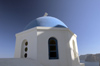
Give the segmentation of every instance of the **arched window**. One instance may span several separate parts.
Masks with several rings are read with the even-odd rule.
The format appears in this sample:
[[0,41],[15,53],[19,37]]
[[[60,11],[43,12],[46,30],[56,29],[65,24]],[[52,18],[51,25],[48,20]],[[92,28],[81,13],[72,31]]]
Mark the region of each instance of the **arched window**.
[[49,50],[49,59],[58,59],[59,58],[58,53],[58,45],[57,41],[54,37],[50,37],[52,38],[49,38],[48,42]]

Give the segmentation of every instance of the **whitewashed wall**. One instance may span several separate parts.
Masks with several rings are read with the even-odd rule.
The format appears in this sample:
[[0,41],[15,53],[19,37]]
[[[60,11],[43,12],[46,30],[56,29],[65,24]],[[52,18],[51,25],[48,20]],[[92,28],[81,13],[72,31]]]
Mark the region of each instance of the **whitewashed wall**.
[[37,35],[36,31],[37,33],[36,28],[32,28],[34,29],[27,30],[20,33],[16,34],[16,40],[15,53],[15,58],[21,58],[21,54],[22,56],[21,52],[24,52],[21,50],[23,41],[26,40],[28,41],[28,48],[27,55],[28,53],[28,58],[37,59]]
[[[59,28],[43,27],[36,27],[19,33],[17,34],[16,35],[16,41],[15,54],[15,58],[22,58],[21,55],[23,54],[20,54],[24,51],[21,50],[22,43],[24,40],[28,41],[28,58],[35,59],[45,66],[80,66],[83,64],[80,65],[80,63],[78,53],[77,44],[76,37],[78,37],[67,28]],[[58,43],[58,49],[59,59],[49,59],[48,54],[49,54],[48,47],[48,39],[51,37],[55,37],[57,39]],[[73,43],[72,45],[73,40],[75,41],[76,53],[77,57],[75,59],[73,52],[73,45],[72,47]]]

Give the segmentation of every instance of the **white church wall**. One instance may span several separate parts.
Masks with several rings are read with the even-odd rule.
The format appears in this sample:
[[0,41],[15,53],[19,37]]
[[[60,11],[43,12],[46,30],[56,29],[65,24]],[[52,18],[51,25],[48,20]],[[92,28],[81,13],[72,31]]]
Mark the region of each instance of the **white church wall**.
[[37,57],[37,37],[36,30],[37,32],[36,28],[28,30],[27,30],[20,33],[16,34],[16,41],[15,54],[15,58],[24,58],[22,57],[21,56],[21,52],[24,52],[21,50],[22,46],[22,42],[25,40],[27,40],[28,44],[28,48],[27,55],[28,53],[27,58],[31,58],[36,59]]
[[[77,44],[76,37],[78,37],[67,28],[58,28],[42,27],[38,27],[34,28],[24,31],[20,33],[16,34],[16,41],[15,54],[15,58],[24,58],[21,55],[21,53],[26,53],[21,50],[23,41],[27,41],[28,43],[28,53],[27,51],[28,57],[26,58],[29,58],[34,59],[38,61],[45,66],[75,66],[79,65],[79,66],[84,66],[84,64],[82,64],[80,65],[79,60],[78,53]],[[58,54],[59,58],[57,59],[49,59],[49,54],[48,43],[48,39],[51,37],[53,37],[57,39],[58,43]],[[77,55],[76,58],[74,57],[73,48],[73,39],[75,43],[76,51]]]
[[44,66],[37,61],[36,60],[27,58],[28,59],[24,58],[0,58],[0,66]]
[[[72,36],[69,42],[71,50],[71,54],[72,62],[72,66],[80,65],[80,63],[78,53],[77,40],[76,41],[77,36],[74,34],[72,35],[68,35],[71,36]],[[75,51],[75,55],[74,53]],[[73,47],[73,45],[74,45],[74,46]]]
[[[68,37],[68,30],[65,28],[38,28],[37,31],[38,29],[37,33],[37,37],[38,35],[37,40],[37,45],[38,43],[37,49],[38,47],[37,52],[37,57],[38,61],[44,65],[45,66],[72,66],[71,63],[72,65],[71,61],[72,63],[71,58],[69,44],[70,37]],[[55,37],[58,41],[58,49],[59,59],[49,59],[49,55],[47,54],[49,54],[48,45],[48,39],[51,37]]]

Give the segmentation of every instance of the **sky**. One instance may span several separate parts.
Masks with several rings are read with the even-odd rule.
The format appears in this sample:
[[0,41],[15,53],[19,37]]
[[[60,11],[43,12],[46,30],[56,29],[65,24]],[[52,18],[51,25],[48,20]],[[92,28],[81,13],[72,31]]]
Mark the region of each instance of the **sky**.
[[44,15],[45,12],[47,12],[49,16],[52,16],[57,18],[64,22],[68,27],[71,31],[77,35],[77,40],[79,55],[88,54],[93,54],[100,53],[100,19],[100,0],[0,0],[0,58],[12,58],[14,57],[15,45],[16,39],[15,34],[20,32],[24,30],[25,26],[33,20]]

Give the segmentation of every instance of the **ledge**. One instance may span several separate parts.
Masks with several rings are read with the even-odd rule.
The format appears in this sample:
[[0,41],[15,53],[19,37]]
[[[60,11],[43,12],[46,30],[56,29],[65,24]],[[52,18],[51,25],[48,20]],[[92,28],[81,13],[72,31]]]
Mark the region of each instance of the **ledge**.
[[61,30],[65,31],[69,31],[73,36],[77,37],[77,35],[75,34],[67,28],[62,28],[50,27],[36,27],[29,29],[18,33],[14,36],[17,36],[22,35],[24,33],[28,33],[32,31],[36,31],[34,30],[39,31],[44,31],[53,30],[51,31],[55,30],[53,31],[57,30],[56,31],[58,30],[63,31]]

